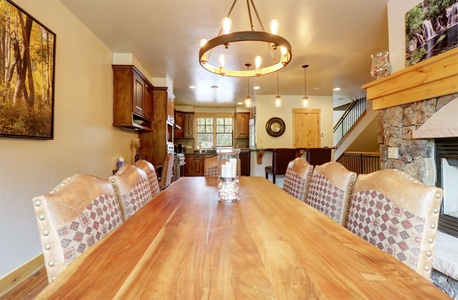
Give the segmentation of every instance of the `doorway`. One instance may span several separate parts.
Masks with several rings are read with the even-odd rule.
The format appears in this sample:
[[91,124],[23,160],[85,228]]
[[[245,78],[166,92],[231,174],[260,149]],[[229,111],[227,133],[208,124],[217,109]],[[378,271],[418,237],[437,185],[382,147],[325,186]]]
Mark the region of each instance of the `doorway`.
[[294,148],[317,148],[321,147],[320,128],[320,119],[321,109],[317,108],[312,109],[293,109],[293,140]]

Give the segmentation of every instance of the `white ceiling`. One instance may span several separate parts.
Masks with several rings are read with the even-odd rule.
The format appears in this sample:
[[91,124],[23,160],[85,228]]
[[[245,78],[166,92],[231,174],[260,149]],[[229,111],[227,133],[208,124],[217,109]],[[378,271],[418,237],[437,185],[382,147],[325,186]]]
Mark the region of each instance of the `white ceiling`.
[[[199,41],[203,38],[210,39],[218,34],[221,19],[227,15],[233,0],[60,0],[69,9],[115,53],[132,53],[154,78],[166,78],[172,84],[176,104],[202,106],[235,106],[247,96],[247,78],[220,77],[203,69],[198,60]],[[370,55],[381,50],[388,50],[387,0],[256,0],[255,4],[266,31],[272,18],[280,21],[279,34],[288,40],[292,47],[292,61],[279,72],[280,95],[304,95],[304,70],[301,65],[307,64],[307,96],[333,96],[335,106],[352,100],[362,95],[361,85],[374,80],[370,75],[371,60]],[[259,85],[258,95],[277,95],[276,73],[250,78],[250,86]],[[245,0],[239,0],[235,6],[231,16],[237,31],[250,31]],[[260,30],[254,15],[254,30]],[[337,93],[332,90],[336,87],[342,88]],[[239,61],[242,68],[247,61]],[[192,84],[197,89],[189,89]]]

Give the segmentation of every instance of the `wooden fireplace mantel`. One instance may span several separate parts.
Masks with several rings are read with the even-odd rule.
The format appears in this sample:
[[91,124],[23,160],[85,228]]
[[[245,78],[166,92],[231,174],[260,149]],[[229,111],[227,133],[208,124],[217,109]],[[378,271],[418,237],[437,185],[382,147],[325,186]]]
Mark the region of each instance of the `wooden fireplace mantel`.
[[404,104],[428,99],[458,92],[458,48],[453,49],[411,66],[377,80],[371,82],[362,86],[363,89],[367,89],[367,99],[373,101],[373,110],[379,110]]

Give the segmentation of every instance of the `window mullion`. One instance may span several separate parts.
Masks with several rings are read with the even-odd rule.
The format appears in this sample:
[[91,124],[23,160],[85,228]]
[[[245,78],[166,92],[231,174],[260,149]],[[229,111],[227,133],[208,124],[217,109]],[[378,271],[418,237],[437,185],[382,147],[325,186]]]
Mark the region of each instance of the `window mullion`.
[[217,129],[216,131],[217,125],[217,118],[215,118],[217,117],[213,118],[213,145],[215,149],[217,146],[217,133],[216,135]]

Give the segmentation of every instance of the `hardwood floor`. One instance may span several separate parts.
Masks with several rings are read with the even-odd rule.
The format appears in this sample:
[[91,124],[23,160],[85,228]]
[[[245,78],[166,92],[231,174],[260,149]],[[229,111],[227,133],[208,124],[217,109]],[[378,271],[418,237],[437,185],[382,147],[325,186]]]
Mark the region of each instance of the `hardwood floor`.
[[43,267],[15,288],[4,295],[0,299],[3,300],[26,300],[33,299],[37,295],[48,285],[48,281],[46,272],[45,267]]

